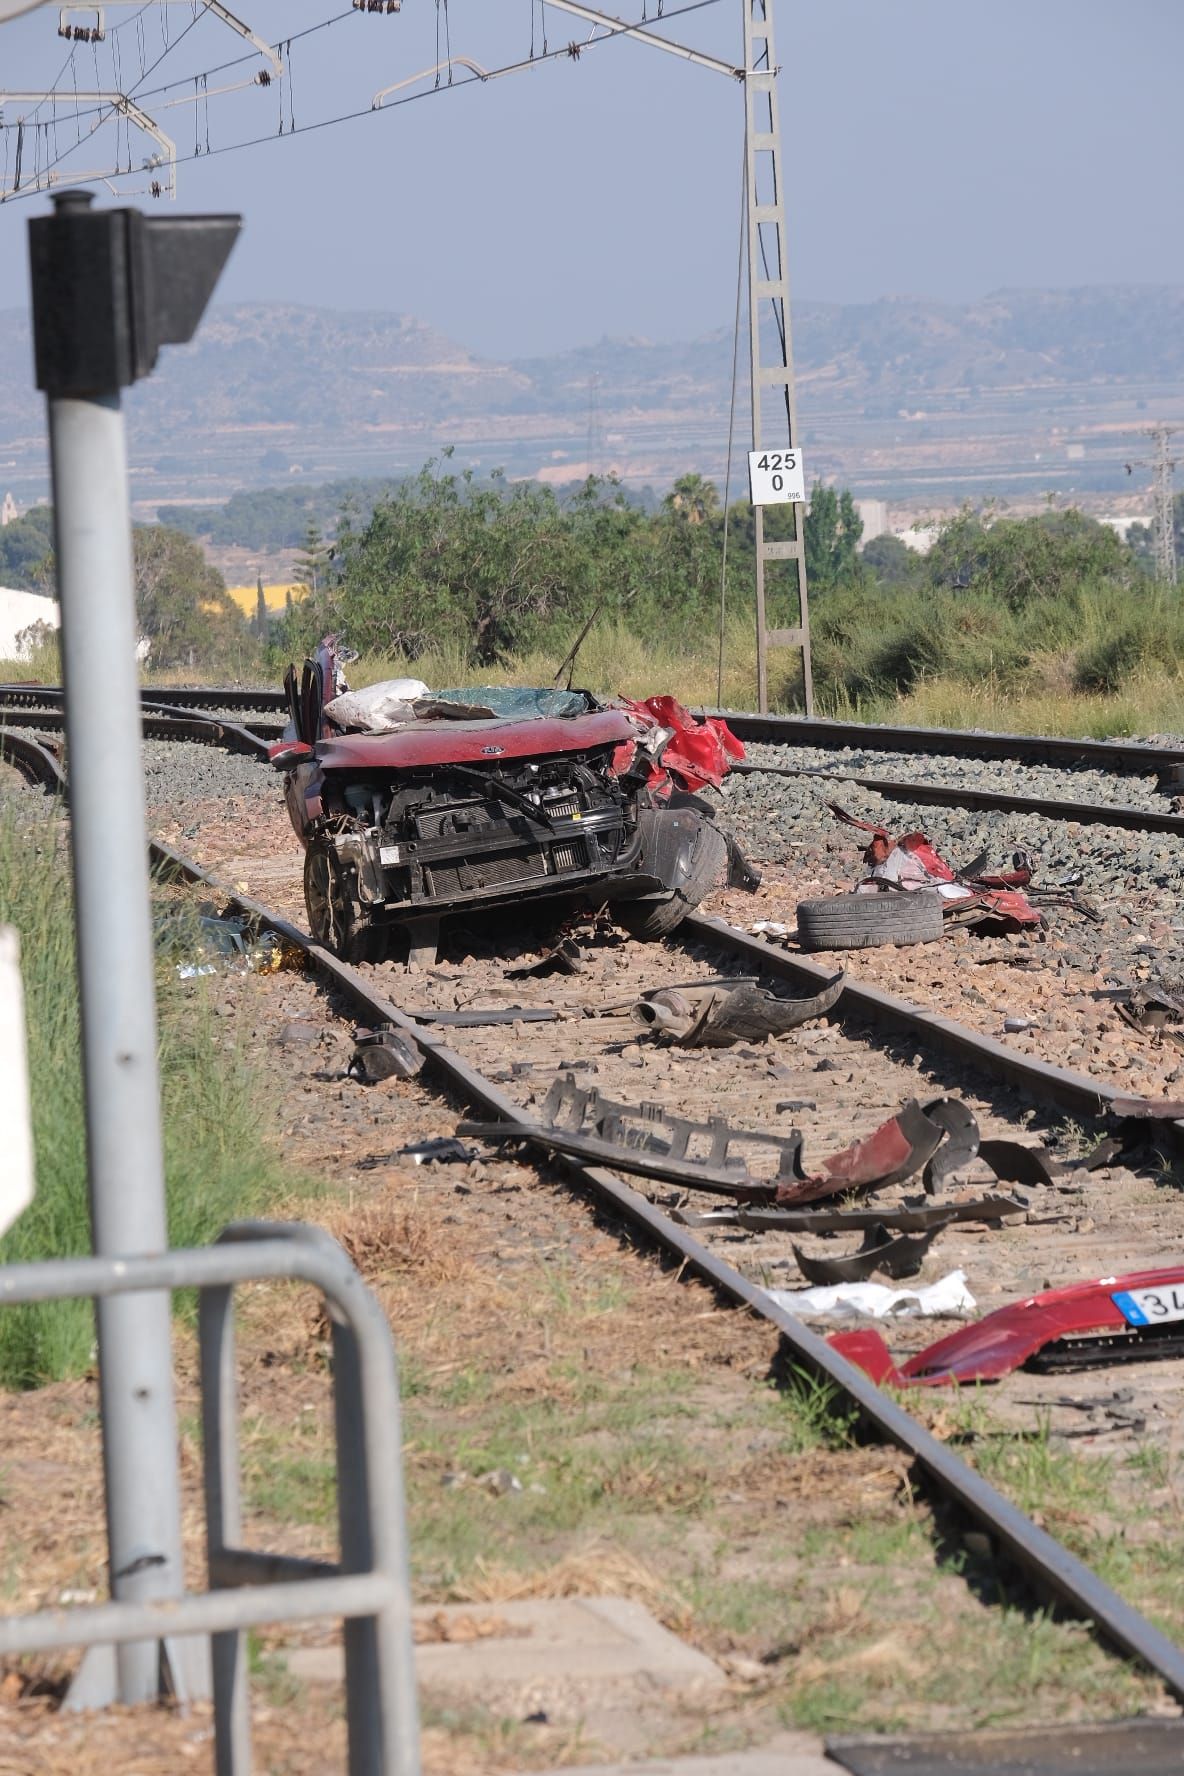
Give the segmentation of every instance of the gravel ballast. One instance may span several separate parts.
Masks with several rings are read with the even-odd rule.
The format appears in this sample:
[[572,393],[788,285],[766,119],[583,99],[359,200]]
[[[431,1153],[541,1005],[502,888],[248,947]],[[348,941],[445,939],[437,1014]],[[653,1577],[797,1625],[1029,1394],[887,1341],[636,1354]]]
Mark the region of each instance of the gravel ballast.
[[1162,813],[1171,807],[1152,774],[1116,773],[1084,767],[1071,769],[1009,760],[978,760],[937,754],[924,756],[853,748],[836,749],[745,743],[746,761],[751,764],[840,772],[906,782],[927,783],[1034,798],[1054,798],[1096,805],[1132,806]]

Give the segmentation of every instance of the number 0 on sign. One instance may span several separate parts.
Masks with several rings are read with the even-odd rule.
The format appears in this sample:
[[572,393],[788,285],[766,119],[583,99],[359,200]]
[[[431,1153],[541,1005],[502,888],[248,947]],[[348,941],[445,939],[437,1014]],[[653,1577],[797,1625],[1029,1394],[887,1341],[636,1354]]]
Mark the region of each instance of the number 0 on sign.
[[796,449],[783,450],[762,450],[749,452],[750,493],[753,505],[771,505],[805,501],[804,469],[801,452]]

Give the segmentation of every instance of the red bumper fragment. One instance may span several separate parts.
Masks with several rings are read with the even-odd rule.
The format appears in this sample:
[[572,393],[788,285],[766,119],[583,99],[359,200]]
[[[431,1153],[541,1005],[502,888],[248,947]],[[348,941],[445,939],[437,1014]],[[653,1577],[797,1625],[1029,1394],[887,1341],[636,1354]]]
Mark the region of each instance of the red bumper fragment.
[[[1184,1264],[1176,1263],[1152,1270],[1102,1278],[1048,1291],[1000,1308],[973,1325],[959,1329],[896,1366],[880,1332],[870,1329],[832,1334],[827,1342],[879,1384],[901,1387],[958,1384],[995,1380],[1012,1373],[1052,1342],[1086,1335],[1127,1332],[1133,1336],[1173,1321],[1173,1305],[1179,1307],[1184,1331]],[[1129,1296],[1148,1290],[1157,1305],[1130,1303]],[[1125,1312],[1116,1297],[1128,1297]],[[1143,1312],[1143,1320],[1131,1316]]]

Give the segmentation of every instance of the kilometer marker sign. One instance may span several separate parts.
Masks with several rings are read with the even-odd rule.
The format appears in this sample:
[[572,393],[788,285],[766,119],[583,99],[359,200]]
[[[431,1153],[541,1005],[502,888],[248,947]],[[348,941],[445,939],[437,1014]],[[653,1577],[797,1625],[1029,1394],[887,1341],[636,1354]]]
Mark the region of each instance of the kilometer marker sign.
[[760,506],[802,502],[806,499],[803,461],[800,450],[792,448],[787,450],[754,450],[749,452],[749,469],[751,501],[754,506]]
[[3,1133],[4,1153],[0,1160],[0,1234],[4,1233],[30,1204],[34,1193],[34,1164],[22,985],[19,963],[19,937],[13,928],[0,925],[0,1129]]

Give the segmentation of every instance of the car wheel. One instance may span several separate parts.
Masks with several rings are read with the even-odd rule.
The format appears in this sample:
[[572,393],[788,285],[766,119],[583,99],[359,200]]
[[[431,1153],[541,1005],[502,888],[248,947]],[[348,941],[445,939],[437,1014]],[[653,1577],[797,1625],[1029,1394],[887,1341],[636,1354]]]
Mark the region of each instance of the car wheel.
[[680,888],[667,895],[616,903],[612,909],[614,919],[635,939],[646,942],[659,941],[672,933],[722,878],[728,863],[727,841],[720,831],[711,821],[703,821],[689,876]]
[[803,950],[820,951],[926,943],[941,937],[943,928],[943,903],[941,895],[927,890],[918,890],[869,894],[852,893],[801,902],[797,908],[798,941]]
[[330,850],[314,844],[306,852],[304,868],[304,891],[310,931],[316,942],[346,960],[362,959],[353,954],[359,935],[354,906],[342,879],[339,865]]

